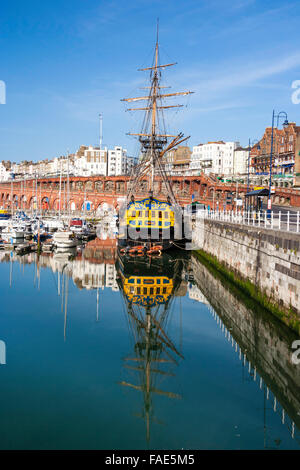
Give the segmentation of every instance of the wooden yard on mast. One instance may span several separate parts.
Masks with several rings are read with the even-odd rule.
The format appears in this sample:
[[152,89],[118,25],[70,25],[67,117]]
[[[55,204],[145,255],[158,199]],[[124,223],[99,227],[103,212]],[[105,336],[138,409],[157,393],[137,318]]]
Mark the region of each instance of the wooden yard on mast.
[[154,57],[153,66],[140,69],[138,71],[150,71],[150,79],[149,94],[146,96],[127,98],[120,100],[127,102],[147,101],[147,105],[144,107],[126,109],[129,111],[145,111],[142,130],[140,133],[128,133],[128,135],[137,136],[141,145],[142,159],[135,169],[131,176],[126,200],[130,200],[133,194],[135,194],[141,180],[148,176],[148,185],[149,195],[152,196],[154,191],[154,181],[155,175],[160,176],[164,182],[166,194],[170,197],[172,204],[177,205],[175,197],[165,171],[161,162],[162,157],[169,151],[188,139],[189,137],[184,137],[182,133],[175,135],[167,134],[165,130],[163,110],[173,108],[184,107],[180,104],[170,105],[164,105],[163,99],[178,96],[184,96],[189,95],[194,92],[189,91],[170,93],[162,93],[161,90],[166,87],[160,86],[161,76],[161,71],[168,67],[176,65],[176,63],[160,64],[159,57],[158,26]]

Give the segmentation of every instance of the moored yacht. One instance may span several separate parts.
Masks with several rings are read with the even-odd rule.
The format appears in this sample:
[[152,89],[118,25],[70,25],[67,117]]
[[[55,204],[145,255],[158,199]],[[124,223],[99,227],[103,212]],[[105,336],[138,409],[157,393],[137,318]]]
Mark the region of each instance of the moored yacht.
[[45,229],[49,232],[54,232],[58,230],[63,230],[64,228],[64,222],[58,219],[44,219],[44,225]]
[[58,248],[68,248],[75,247],[79,244],[73,232],[69,230],[70,231],[65,230],[67,231],[60,231],[56,232],[53,236],[53,244]]
[[19,228],[18,226],[14,226],[10,225],[3,229],[1,234],[2,238],[6,240],[9,239],[24,239],[25,235],[25,233],[24,228]]

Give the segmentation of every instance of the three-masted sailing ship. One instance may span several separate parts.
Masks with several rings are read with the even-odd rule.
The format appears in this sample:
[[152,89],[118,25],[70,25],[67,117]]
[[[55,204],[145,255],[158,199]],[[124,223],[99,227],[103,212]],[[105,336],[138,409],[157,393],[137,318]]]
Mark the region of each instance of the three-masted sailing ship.
[[[174,246],[183,246],[187,238],[183,221],[183,211],[176,199],[162,160],[165,154],[174,149],[189,138],[180,133],[177,135],[167,134],[163,112],[168,109],[181,107],[184,105],[178,104],[169,105],[164,102],[169,98],[190,95],[192,91],[165,93],[161,84],[163,70],[177,63],[160,64],[159,57],[158,31],[157,36],[153,62],[152,66],[138,70],[149,72],[150,86],[146,87],[149,93],[144,96],[122,99],[126,102],[146,102],[145,106],[130,108],[126,111],[143,111],[144,115],[142,128],[140,133],[129,133],[128,135],[136,136],[140,143],[140,161],[131,174],[125,203],[119,213],[119,245],[123,252],[128,251],[132,254],[154,254]],[[137,200],[136,195],[146,190],[148,196]],[[158,188],[158,182],[162,185]]]

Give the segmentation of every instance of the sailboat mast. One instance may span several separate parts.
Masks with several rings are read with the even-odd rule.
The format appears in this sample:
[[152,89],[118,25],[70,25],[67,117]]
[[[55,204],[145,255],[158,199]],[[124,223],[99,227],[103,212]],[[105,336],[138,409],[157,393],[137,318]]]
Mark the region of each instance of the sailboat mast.
[[[177,205],[176,199],[163,167],[161,160],[166,153],[185,141],[189,138],[180,133],[177,135],[168,134],[165,128],[163,116],[163,111],[167,109],[182,107],[183,104],[165,105],[162,99],[189,95],[193,92],[188,91],[169,93],[163,93],[161,89],[169,87],[160,86],[161,75],[161,71],[168,67],[176,65],[176,63],[159,64],[159,31],[157,22],[157,28],[156,41],[153,61],[152,66],[139,69],[139,71],[150,71],[150,86],[145,89],[150,89],[148,95],[140,96],[129,98],[124,98],[120,101],[131,102],[146,101],[146,106],[130,108],[126,111],[145,111],[145,115],[141,132],[137,133],[127,133],[130,135],[139,137],[142,157],[134,172],[133,172],[128,186],[127,199],[131,200],[132,196],[136,193],[142,181],[148,181],[148,191],[152,197],[154,190],[154,181],[156,173],[162,177],[164,184],[164,190],[173,205]],[[173,141],[167,141],[172,137]]]
[[152,134],[151,157],[151,164],[152,168],[151,175],[151,182],[149,190],[153,193],[154,185],[154,178],[155,156],[155,151],[156,123],[157,101],[158,78],[158,72],[157,68],[158,62],[158,33],[157,38],[155,52],[155,65],[153,79],[153,84],[152,107]]

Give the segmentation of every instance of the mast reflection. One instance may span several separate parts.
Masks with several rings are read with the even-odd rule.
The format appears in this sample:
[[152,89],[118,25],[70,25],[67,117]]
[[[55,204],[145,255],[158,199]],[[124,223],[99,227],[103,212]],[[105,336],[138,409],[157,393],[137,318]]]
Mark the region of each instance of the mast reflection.
[[142,392],[143,400],[143,407],[140,416],[146,421],[146,437],[148,444],[150,440],[150,426],[151,420],[155,420],[153,402],[153,394],[162,395],[172,399],[180,399],[181,395],[172,392],[159,389],[156,384],[158,376],[163,377],[175,376],[170,369],[185,357],[176,346],[170,337],[171,306],[176,296],[180,295],[183,287],[185,296],[184,282],[182,276],[187,259],[183,257],[164,255],[162,257],[132,258],[128,255],[118,257],[116,265],[117,273],[117,281],[125,303],[129,329],[132,335],[134,345],[133,355],[124,359],[126,369],[135,372],[135,384],[128,381],[121,381],[120,385]]

